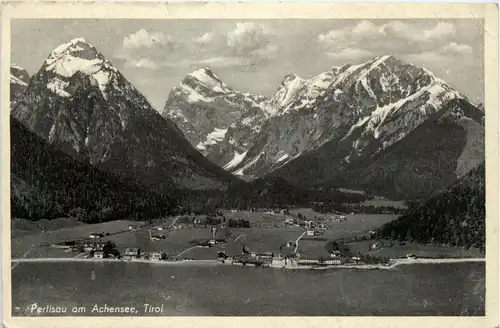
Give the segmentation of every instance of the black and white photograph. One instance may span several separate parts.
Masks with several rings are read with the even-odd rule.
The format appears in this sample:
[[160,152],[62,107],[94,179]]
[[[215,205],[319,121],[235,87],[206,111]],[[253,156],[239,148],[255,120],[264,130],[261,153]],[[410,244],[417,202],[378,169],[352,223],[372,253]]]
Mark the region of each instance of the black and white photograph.
[[226,19],[64,18],[10,18],[10,73],[8,126],[10,167],[10,217],[10,255],[11,317],[238,316],[486,316],[486,190],[494,181],[485,179],[487,116],[499,109],[487,107],[486,97],[485,39],[493,37],[482,18],[322,18]]

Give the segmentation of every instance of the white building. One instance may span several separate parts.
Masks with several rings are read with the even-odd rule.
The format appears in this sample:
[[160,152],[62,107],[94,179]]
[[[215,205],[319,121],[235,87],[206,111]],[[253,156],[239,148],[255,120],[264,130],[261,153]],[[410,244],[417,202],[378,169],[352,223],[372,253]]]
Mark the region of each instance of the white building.
[[153,252],[151,255],[151,259],[155,261],[160,261],[161,259],[161,253],[157,252]]
[[341,264],[341,260],[339,259],[330,259],[332,260],[327,260],[323,262],[324,264],[329,265],[339,265]]
[[286,259],[284,257],[280,256],[277,256],[272,258],[271,267],[284,267],[286,264]]
[[331,257],[340,257],[341,253],[340,251],[332,251],[330,254]]
[[125,251],[125,257],[128,258],[139,258],[140,254],[140,249],[138,248],[127,248]]

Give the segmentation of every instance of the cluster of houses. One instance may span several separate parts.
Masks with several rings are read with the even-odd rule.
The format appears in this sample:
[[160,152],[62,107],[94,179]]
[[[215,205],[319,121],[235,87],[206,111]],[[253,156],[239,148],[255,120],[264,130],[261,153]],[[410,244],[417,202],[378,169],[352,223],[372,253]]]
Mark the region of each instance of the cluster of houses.
[[80,241],[75,243],[72,248],[73,251],[78,251],[82,249],[86,252],[95,251],[93,252],[103,251],[106,242],[102,240],[83,240],[85,241]]
[[323,223],[318,223],[314,221],[310,220],[300,220],[292,218],[286,218],[284,222],[286,227],[302,227],[306,229],[310,229],[315,228],[319,230],[326,230],[327,226]]
[[332,217],[333,221],[338,222],[342,222],[348,219],[347,218],[347,217],[343,215],[333,215]]
[[346,259],[340,257],[340,255],[332,255],[331,258],[321,259],[317,259],[305,257],[302,257],[298,254],[291,254],[287,255],[281,254],[274,254],[270,252],[262,253],[257,253],[253,252],[232,257],[227,256],[226,252],[219,252],[217,260],[221,263],[236,265],[258,266],[279,268],[288,267],[313,266],[323,266],[340,265],[345,263]]
[[99,239],[105,237],[106,235],[105,233],[97,232],[92,232],[94,233],[90,233],[89,236],[90,239]]
[[198,240],[196,243],[197,246],[202,247],[212,247],[216,245],[217,244],[225,244],[227,241],[224,239],[210,239],[208,240]]
[[[289,207],[283,208],[270,208],[272,209],[266,208],[260,208],[252,207],[247,210],[250,212],[263,212],[267,214],[282,215],[289,215]],[[231,209],[230,211],[231,213],[235,213],[239,211],[238,209]]]
[[166,254],[162,252],[142,252],[140,248],[126,248],[124,254],[123,258],[126,260],[145,259],[147,259],[153,261],[159,261],[163,259],[166,259]]
[[344,260],[340,258],[320,259],[307,258],[303,258],[299,256],[288,256],[278,255],[272,258],[271,267],[275,267],[279,268],[282,267],[288,267],[311,266],[322,266],[339,265],[343,264]]
[[275,209],[271,210],[267,210],[265,213],[267,214],[278,215],[289,215],[289,210],[287,209]]

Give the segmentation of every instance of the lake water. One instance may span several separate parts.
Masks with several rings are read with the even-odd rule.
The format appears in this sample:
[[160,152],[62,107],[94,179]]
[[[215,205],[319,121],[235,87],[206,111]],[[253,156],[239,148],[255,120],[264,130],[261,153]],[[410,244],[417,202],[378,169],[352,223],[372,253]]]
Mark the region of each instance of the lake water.
[[[73,315],[70,310],[76,306],[86,308],[86,312],[78,315],[97,315],[90,313],[95,304],[99,306],[135,306],[139,311],[139,315],[213,315],[222,316],[231,315],[268,316],[275,315],[292,316],[296,315],[317,316],[363,315],[484,315],[485,281],[485,263],[423,264],[403,265],[391,270],[330,270],[322,271],[227,267],[221,266],[169,266],[140,263],[75,263],[21,263],[13,270],[12,283],[13,315],[31,315],[25,308],[35,302],[40,308],[47,305],[67,307],[67,315]],[[144,314],[144,303],[163,307],[163,314]]]

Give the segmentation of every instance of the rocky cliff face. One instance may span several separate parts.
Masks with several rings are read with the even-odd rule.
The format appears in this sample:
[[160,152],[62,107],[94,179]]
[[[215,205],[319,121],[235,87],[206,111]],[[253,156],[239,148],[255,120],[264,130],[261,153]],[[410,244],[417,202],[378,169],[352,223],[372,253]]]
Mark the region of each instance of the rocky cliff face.
[[19,98],[21,97],[28,85],[30,78],[29,73],[23,68],[17,65],[13,64],[10,67],[10,99],[11,109],[15,107]]
[[360,65],[338,67],[309,80],[305,80],[293,75],[285,77],[278,91],[271,101],[276,113],[266,124],[266,130],[260,134],[257,141],[238,168],[238,173],[260,176],[280,167],[301,155],[333,140],[339,143],[343,140],[350,139],[350,150],[343,160],[347,163],[354,157],[381,150],[400,140],[448,101],[460,97],[459,93],[424,69],[405,64],[391,56],[383,56]]
[[[365,168],[380,154],[385,154],[395,145],[402,141],[425,122],[440,115],[451,112],[450,105],[468,109],[462,116],[461,120],[452,124],[463,142],[453,145],[453,152],[457,154],[446,159],[453,168],[455,178],[462,175],[477,163],[477,159],[484,156],[483,146],[484,130],[482,126],[484,111],[470,103],[458,92],[426,69],[405,63],[392,56],[380,56],[362,64],[336,67],[311,79],[303,79],[292,73],[285,77],[272,99],[264,100],[257,106],[251,107],[239,106],[232,110],[238,113],[227,129],[214,130],[217,141],[203,154],[235,175],[250,179],[270,175],[279,176],[300,185],[317,186],[323,181]],[[443,140],[426,138],[424,143],[433,143],[437,149],[445,144]],[[193,125],[188,130],[196,135],[200,129]],[[220,106],[212,106],[214,111],[222,110]],[[195,111],[200,101],[190,107]],[[209,116],[204,121],[211,121]],[[187,134],[187,129],[180,127]],[[417,143],[424,141],[412,140]]]
[[203,68],[189,74],[181,81],[180,85],[172,90],[164,107],[163,116],[172,120],[177,124],[191,143],[208,158],[221,166],[225,166],[232,158],[231,154],[243,154],[252,144],[253,137],[259,132],[260,126],[269,114],[267,110],[268,100],[261,96],[242,93],[226,85],[209,68]]
[[158,114],[139,91],[100,53],[91,44],[80,38],[58,46],[49,56],[40,69],[32,78],[29,85],[11,114],[32,131],[66,152],[82,161],[101,168],[128,175],[144,183],[163,190],[176,187],[197,189],[216,188],[224,188],[235,179],[209,161],[191,146],[174,123]]
[[481,124],[481,112],[465,100],[457,99],[449,102],[438,111],[430,116],[421,124],[396,143],[381,150],[368,152],[364,155],[353,157],[349,163],[344,160],[351,152],[352,138],[340,142],[330,141],[269,174],[280,177],[294,184],[315,188],[349,188],[363,190],[378,195],[384,195],[393,199],[411,199],[425,196],[448,186],[479,163],[484,159],[484,128]]

